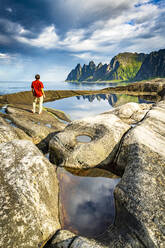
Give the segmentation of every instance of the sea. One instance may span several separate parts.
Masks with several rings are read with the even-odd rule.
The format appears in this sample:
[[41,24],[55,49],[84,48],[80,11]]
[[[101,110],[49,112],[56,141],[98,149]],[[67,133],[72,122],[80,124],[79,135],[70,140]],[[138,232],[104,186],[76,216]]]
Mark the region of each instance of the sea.
[[[44,103],[44,106],[54,108],[60,110],[64,112],[69,116],[71,120],[80,119],[85,117],[92,116],[102,113],[125,103],[129,102],[146,103],[151,103],[145,100],[140,97],[134,96],[130,96],[123,94],[98,94],[96,95],[82,96],[72,97],[54,101],[55,102],[50,102]],[[50,82],[44,82],[44,90],[97,90],[109,87],[115,87],[119,85],[124,85],[127,83],[120,83],[116,82],[111,83],[103,82],[96,83],[96,82],[85,83],[58,81],[52,81]],[[0,95],[9,94],[23,91],[27,91],[31,90],[31,81],[0,81]]]

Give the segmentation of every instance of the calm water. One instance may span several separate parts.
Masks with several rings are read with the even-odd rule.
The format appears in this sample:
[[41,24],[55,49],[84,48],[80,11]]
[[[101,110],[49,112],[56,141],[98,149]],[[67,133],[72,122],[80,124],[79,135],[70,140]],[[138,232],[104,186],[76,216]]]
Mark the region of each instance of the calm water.
[[[84,96],[80,96],[68,98],[63,99],[52,102],[45,103],[44,106],[53,108],[61,110],[68,114],[71,120],[84,118],[84,117],[97,115],[98,114],[109,110],[116,106],[121,105],[128,102],[137,102],[139,103],[150,102],[136,96],[129,96],[121,94],[98,94],[96,95]],[[56,82],[44,82],[45,90],[93,90],[102,89],[111,86],[123,85],[126,83],[78,83]],[[31,82],[22,82],[18,81],[8,82],[4,82],[0,81],[0,94],[7,94],[22,91],[27,91],[31,89]]]
[[150,103],[150,101],[147,101],[139,97],[135,96],[130,96],[122,94],[96,94],[98,95],[80,96],[72,97],[63,99],[52,102],[45,103],[44,106],[62,110],[63,111],[69,116],[71,120],[80,119],[85,117],[92,116],[99,114],[112,109],[112,108],[129,102],[146,103]]
[[[117,83],[94,83],[69,83],[62,81],[60,82],[43,82],[44,84],[45,90],[85,90],[89,90],[100,89],[108,87],[114,87],[119,84]],[[0,95],[13,93],[23,91],[27,91],[31,90],[31,82],[29,81],[14,81],[10,82],[6,81],[0,81]]]
[[116,185],[120,180],[119,178],[114,179],[110,178],[102,177],[90,177],[76,176],[59,167],[57,171],[60,184],[60,199],[61,205],[60,212],[60,216],[62,228],[70,230],[76,234],[83,235],[89,237],[93,237],[97,236],[101,234],[114,222],[115,214],[115,210],[114,197],[113,193]]

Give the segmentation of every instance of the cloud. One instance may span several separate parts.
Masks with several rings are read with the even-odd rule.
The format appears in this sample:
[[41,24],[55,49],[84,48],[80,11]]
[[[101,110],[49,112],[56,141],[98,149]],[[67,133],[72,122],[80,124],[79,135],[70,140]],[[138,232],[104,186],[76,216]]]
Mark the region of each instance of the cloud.
[[138,2],[134,0],[133,1],[129,0],[120,0],[116,1],[108,0],[92,0],[88,1],[80,0],[79,1],[75,0],[57,0],[53,6],[53,1],[52,4],[52,12],[53,10],[55,15],[57,7],[59,11],[61,11],[67,20],[66,24],[67,26],[67,21],[68,22],[70,26],[77,27],[81,27],[84,25],[88,25],[93,22],[100,19],[107,20],[105,19],[113,18],[127,10],[133,6],[134,2]]
[[[89,177],[82,177],[73,175],[58,169],[58,172],[60,176],[60,186],[62,185],[60,192],[60,198],[64,204],[63,208],[64,208],[66,214],[64,218],[73,228],[79,231],[81,235],[85,235],[89,236],[93,235],[97,235],[104,231],[108,225],[112,224],[114,217],[115,211],[114,207],[114,203],[113,190],[119,181],[119,179],[114,180],[112,179],[97,177],[93,178]],[[92,223],[92,225],[89,224]]]
[[0,44],[2,44],[2,45],[10,43],[10,40],[8,36],[3,34],[0,34]]
[[3,59],[3,60],[6,59],[10,59],[10,56],[9,55],[4,53],[0,53],[0,60]]
[[7,64],[9,65],[13,63],[15,64],[15,62],[16,62],[18,58],[18,54],[12,54],[0,52],[0,61],[1,67],[2,69],[2,65]]
[[6,7],[6,11],[11,12],[9,13],[13,12],[12,8],[8,7],[7,9]]
[[[29,0],[30,4],[27,12],[27,3],[21,5],[17,3],[17,5],[5,5],[3,9],[3,14],[0,19],[0,43],[3,48],[1,57],[1,61],[13,61],[13,67],[15,62],[11,58],[11,53],[19,54],[24,60],[28,57],[34,58],[33,62],[44,56],[45,64],[43,65],[45,78],[54,78],[54,75],[59,75],[57,71],[46,70],[58,64],[65,64],[72,67],[76,62],[87,63],[92,59],[97,63],[101,62],[108,63],[112,57],[120,52],[143,52],[147,53],[165,47],[165,34],[164,30],[165,16],[165,7],[162,3],[156,4],[152,1],[142,0],[120,0],[116,1],[106,0],[94,0],[88,1],[78,0],[42,0],[40,6],[36,5],[34,1]],[[43,15],[41,12],[44,7],[45,11]],[[66,70],[62,69],[62,72],[66,74]],[[9,57],[5,59],[3,54]],[[6,8],[13,10],[13,13]],[[48,64],[51,66],[44,66]]]
[[[137,51],[136,45],[139,51],[158,49],[165,45],[165,41],[164,43],[165,35],[163,31],[164,20],[161,16],[165,13],[165,9],[159,9],[156,5],[152,4],[147,4],[146,3],[137,7],[133,7],[131,11],[126,14],[120,15],[114,19],[110,19],[106,21],[99,21],[95,23],[87,30],[81,31],[81,34],[84,33],[84,37],[83,37],[77,33],[76,41],[73,38],[76,31],[67,33],[63,43],[68,50],[76,52],[82,52],[76,55],[83,59],[85,58],[93,52],[102,54],[102,56],[108,53],[112,55],[126,49],[128,51],[134,47],[134,51]],[[153,48],[147,46],[147,42],[152,44]],[[154,40],[160,40],[160,43],[154,43]],[[92,32],[92,27],[94,27],[94,31]],[[159,27],[159,35],[157,33]]]
[[22,25],[16,22],[13,22],[7,19],[1,18],[0,19],[0,29],[9,36],[13,34],[18,34],[16,35],[22,34],[20,35],[30,34],[31,32],[23,27]]
[[80,53],[73,53],[71,54],[73,57],[78,58],[82,60],[87,61],[92,60],[96,62],[94,63],[99,63],[101,61],[103,63],[105,63],[110,60],[109,56],[95,53],[89,52],[85,53],[87,52],[84,52]]
[[[86,28],[82,28],[72,29],[67,32],[63,36],[59,36],[55,27],[53,24],[43,29],[37,38],[29,38],[24,36],[25,31],[21,32],[21,27],[18,25],[19,35],[15,37],[19,42],[29,44],[27,45],[48,49],[57,49],[64,50],[71,53],[75,57],[85,60],[94,58],[99,59],[108,57],[109,54],[114,54],[126,49],[127,51],[132,50],[137,51],[136,46],[140,52],[141,51],[152,49],[152,47],[148,48],[146,43],[153,44],[154,49],[163,47],[165,35],[163,31],[163,25],[158,35],[157,30],[158,22],[161,28],[160,19],[163,24],[164,20],[161,16],[165,13],[165,10],[159,8],[155,5],[146,1],[119,1],[115,4],[108,0],[104,0],[102,4],[97,0],[93,0],[82,5],[82,16],[86,10],[96,11],[103,7],[107,8],[111,11],[115,9],[117,14],[117,10],[121,9],[124,11],[114,18],[111,17],[105,21],[106,20],[100,20],[93,23]],[[74,6],[74,12],[77,7],[81,13],[80,5],[81,7],[81,0],[78,5],[76,0],[66,0],[66,5],[69,9]],[[154,40],[157,40],[156,36],[160,40],[159,44],[154,44]],[[135,7],[135,3],[140,5]],[[139,40],[142,42],[139,44]],[[92,6],[95,7],[91,9]]]
[[[38,37],[39,38],[29,38],[21,36],[15,36],[15,39],[19,41],[20,42],[25,43],[31,46],[43,48],[47,49],[56,48],[59,40],[58,35],[56,33],[55,26],[53,25],[46,27]],[[22,34],[21,32],[20,34]]]
[[52,65],[54,66],[50,66],[42,69],[41,73],[42,75],[42,80],[47,81],[55,81],[58,80],[56,81],[60,80],[58,81],[64,80],[60,77],[62,76],[65,77],[62,75],[68,75],[69,71],[69,68],[66,66]]

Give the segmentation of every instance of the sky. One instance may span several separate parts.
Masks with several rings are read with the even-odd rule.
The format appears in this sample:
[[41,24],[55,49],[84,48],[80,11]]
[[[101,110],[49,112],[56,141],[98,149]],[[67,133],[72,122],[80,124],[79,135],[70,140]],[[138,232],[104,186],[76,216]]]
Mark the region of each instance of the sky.
[[105,63],[109,63],[113,56],[123,52],[139,52],[148,53],[165,48],[165,0],[92,0],[88,1],[84,0],[0,0],[0,81],[5,80],[11,81],[17,80],[21,81],[26,80],[32,80],[37,72],[40,74],[42,80],[53,81],[60,81],[65,80],[69,72],[79,63],[82,65],[87,64],[92,60],[97,64],[100,62]]

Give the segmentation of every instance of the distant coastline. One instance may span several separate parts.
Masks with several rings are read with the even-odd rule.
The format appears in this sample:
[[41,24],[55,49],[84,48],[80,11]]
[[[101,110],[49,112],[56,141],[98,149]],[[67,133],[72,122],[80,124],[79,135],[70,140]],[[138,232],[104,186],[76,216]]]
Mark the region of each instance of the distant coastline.
[[89,81],[85,80],[87,81],[70,80],[65,80],[65,82],[74,83],[80,83],[78,84],[85,83],[89,83],[87,84],[92,83],[90,84],[95,83],[131,83],[131,81],[119,80],[101,80],[93,81],[95,80]]
[[[85,85],[85,83],[90,84],[95,83],[93,84],[99,83],[97,84],[101,83],[99,84],[104,83],[104,84],[108,83],[106,84],[113,83],[111,84],[119,83],[123,83],[128,84],[133,83],[144,82],[152,80],[159,78],[157,77],[150,77],[150,78],[142,80],[131,80],[127,81],[125,80],[96,80],[98,81],[91,80],[93,81],[89,81],[85,80],[87,81],[70,80],[65,80],[66,83],[75,83],[80,84],[84,83]],[[165,79],[165,77],[159,77],[161,79]]]

